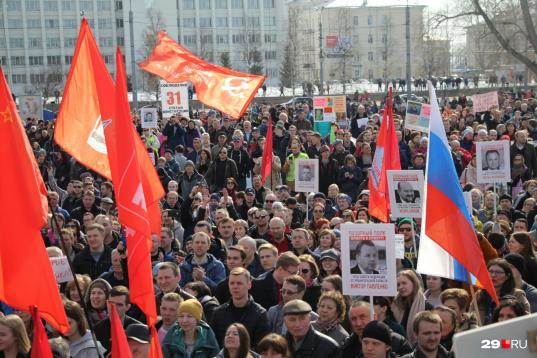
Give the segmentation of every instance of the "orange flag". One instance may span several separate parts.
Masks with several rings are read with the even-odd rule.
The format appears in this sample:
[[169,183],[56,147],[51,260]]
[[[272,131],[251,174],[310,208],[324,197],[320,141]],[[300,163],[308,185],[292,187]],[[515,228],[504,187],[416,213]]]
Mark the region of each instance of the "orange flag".
[[43,316],[50,324],[63,333],[67,332],[69,327],[57,285],[40,231],[46,223],[48,211],[47,204],[47,191],[25,132],[3,72],[0,67],[0,197],[2,201],[0,208],[0,299],[15,309],[28,312],[35,305],[39,307]]
[[110,314],[110,321],[111,343],[112,344],[111,351],[111,358],[133,358],[130,350],[125,332],[120,318],[117,312],[117,307],[113,304],[109,304]]
[[31,310],[32,318],[34,327],[33,332],[31,358],[53,358],[51,349],[45,329],[41,320],[41,317],[39,313],[38,308],[34,306]]
[[136,152],[135,139],[131,130],[132,125],[127,94],[126,77],[121,53],[118,48],[116,55],[116,71],[115,114],[113,119],[104,131],[108,149],[109,158],[120,221],[126,228],[130,290],[131,301],[139,306],[146,316],[149,328],[155,325],[157,319],[151,260],[151,230],[148,218],[148,211],[145,199],[141,170]]
[[[262,183],[264,184],[266,180],[272,173],[272,162],[273,152],[272,129],[272,118],[269,118],[269,121],[267,131],[265,144],[264,146],[260,173],[262,177]],[[271,179],[271,181],[271,187],[273,184]]]
[[[78,40],[55,127],[55,141],[78,161],[108,179],[112,179],[104,130],[110,123],[115,113],[115,86],[101,55],[87,21],[83,18]],[[160,233],[161,225],[160,211],[158,207],[158,202],[164,195],[164,190],[147,152],[136,131],[135,127],[131,125],[125,133],[132,132],[138,162],[141,168],[145,199],[150,213],[151,232]]]
[[241,117],[251,101],[255,96],[259,88],[263,84],[265,77],[238,72],[209,63],[194,55],[166,35],[165,31],[160,31],[158,35],[159,41],[149,58],[139,64],[141,68],[160,77],[168,82],[175,83],[189,81],[195,86],[197,98],[203,103],[235,118]]
[[392,90],[390,87],[387,97],[381,125],[378,135],[368,186],[370,191],[369,202],[369,214],[384,222],[390,221],[389,212],[389,201],[387,175],[386,170],[401,170],[398,142],[394,126],[392,100]]

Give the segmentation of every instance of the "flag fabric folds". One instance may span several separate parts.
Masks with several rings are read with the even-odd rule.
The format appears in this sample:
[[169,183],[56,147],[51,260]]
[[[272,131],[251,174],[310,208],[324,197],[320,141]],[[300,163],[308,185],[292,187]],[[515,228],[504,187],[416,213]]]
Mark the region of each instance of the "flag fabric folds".
[[398,140],[395,131],[393,116],[393,106],[392,89],[390,86],[387,97],[381,124],[378,134],[377,142],[369,179],[368,184],[368,188],[370,192],[369,201],[369,214],[384,222],[390,221],[389,212],[389,201],[387,175],[386,174],[387,170],[401,170]]
[[[95,171],[99,174],[110,180],[112,179],[108,154],[108,150],[104,132],[106,127],[110,124],[115,113],[115,86],[102,57],[86,20],[82,19],[79,36],[58,116],[54,137],[56,142],[79,162]],[[125,133],[132,132],[136,150],[137,159],[141,169],[145,198],[148,208],[152,232],[160,233],[161,225],[161,217],[158,208],[158,202],[164,195],[164,190],[145,147],[136,131],[135,127],[131,125]]]
[[33,327],[32,347],[31,354],[31,358],[53,358],[51,349],[45,329],[41,320],[41,317],[39,313],[38,308],[34,306],[31,310],[32,319],[34,328]]
[[[428,85],[431,105],[430,138],[428,150],[425,184],[425,203],[421,237],[422,243],[419,253],[419,258],[423,257],[436,266],[442,263],[449,270],[452,277],[459,278],[464,274],[464,269],[471,273],[494,300],[499,302],[474,230],[472,219],[468,211],[454,166],[452,157],[443,125],[435,91],[429,80]],[[442,252],[437,249],[442,248],[453,260],[446,261],[446,255],[436,255]],[[418,263],[418,270],[427,270],[422,261]],[[434,244],[427,242],[429,238]],[[469,281],[468,276],[465,281]]]
[[133,358],[130,350],[125,332],[120,318],[116,308],[114,304],[109,304],[110,314],[110,321],[111,343],[111,358]]
[[251,101],[255,96],[259,88],[263,84],[265,77],[237,72],[226,68],[209,63],[194,55],[169,37],[164,31],[160,31],[158,35],[159,41],[148,59],[139,64],[141,68],[160,77],[166,81],[175,83],[189,81],[195,86],[197,98],[203,103],[235,118],[241,117]]
[[41,311],[43,318],[62,333],[66,333],[69,327],[57,285],[40,231],[47,221],[47,191],[25,132],[3,72],[0,67],[0,144],[0,166],[2,170],[0,177],[0,197],[3,203],[0,207],[0,300],[18,310],[30,312],[30,307],[37,305]]
[[[272,174],[272,166],[273,148],[272,133],[273,127],[272,129],[273,122],[271,117],[269,120],[264,148],[263,149],[263,153],[260,171],[262,178],[262,183],[265,183],[267,178]],[[271,184],[272,186],[272,179]]]

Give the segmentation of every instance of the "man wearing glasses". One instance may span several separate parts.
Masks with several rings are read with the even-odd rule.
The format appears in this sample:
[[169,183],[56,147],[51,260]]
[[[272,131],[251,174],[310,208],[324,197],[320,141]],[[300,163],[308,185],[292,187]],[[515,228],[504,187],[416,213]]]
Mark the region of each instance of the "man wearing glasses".
[[269,223],[270,217],[267,211],[263,209],[255,211],[254,217],[254,221],[255,225],[250,229],[249,236],[255,239],[263,239],[268,241],[270,239],[269,230]]
[[408,218],[404,218],[399,221],[397,228],[398,228],[398,233],[404,235],[404,243],[405,257],[402,261],[403,268],[413,269],[417,267],[417,249],[414,245],[414,241],[416,241],[416,245],[419,245],[418,238],[416,234],[416,229],[412,230],[414,223],[412,219]]
[[[306,285],[304,279],[298,275],[292,275],[284,279],[282,287],[280,291],[283,299],[281,303],[270,308],[267,313],[270,331],[284,336],[287,331],[283,321],[283,306],[288,302],[295,299],[302,300],[306,289]],[[310,314],[312,322],[318,320],[318,316],[313,310]]]

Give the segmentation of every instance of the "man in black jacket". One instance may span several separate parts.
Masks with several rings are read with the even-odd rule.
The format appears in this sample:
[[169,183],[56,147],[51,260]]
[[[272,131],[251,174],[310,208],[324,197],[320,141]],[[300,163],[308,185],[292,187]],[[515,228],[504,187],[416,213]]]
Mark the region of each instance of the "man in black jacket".
[[225,333],[230,324],[238,322],[244,325],[248,330],[251,340],[250,344],[252,348],[257,346],[258,342],[270,331],[266,311],[262,306],[255,302],[253,298],[249,296],[248,291],[251,287],[251,277],[249,271],[242,267],[238,267],[231,270],[228,281],[228,285],[231,296],[230,300],[220,306],[214,311],[211,325],[220,346],[223,346]]
[[312,310],[309,304],[301,300],[296,299],[288,302],[283,308],[284,323],[287,330],[286,337],[291,355],[295,358],[306,358],[310,357],[321,358],[337,358],[341,357],[341,350],[337,342],[331,338],[317,331],[312,328],[310,314]]
[[402,358],[417,358],[426,357],[447,358],[449,354],[447,350],[440,344],[442,327],[442,320],[436,313],[429,311],[421,311],[414,317],[413,330],[417,340],[416,346],[413,352],[402,356]]
[[73,264],[76,274],[86,274],[90,276],[92,280],[97,279],[103,272],[108,272],[111,266],[111,255],[112,249],[104,244],[105,230],[103,226],[99,224],[92,224],[86,230],[88,246],[76,255]]
[[246,190],[246,178],[250,176],[250,173],[253,167],[253,162],[250,156],[243,146],[243,141],[241,137],[237,136],[232,136],[233,143],[229,153],[229,158],[235,161],[237,167],[238,175],[238,190]]
[[[118,314],[124,329],[125,329],[132,324],[140,324],[142,323],[133,318],[125,314],[131,308],[129,290],[124,286],[116,286],[110,291],[110,295],[107,301],[110,304],[115,305]],[[109,353],[111,349],[111,325],[110,318],[108,317],[101,321],[93,328],[97,339]]]
[[166,144],[166,148],[174,150],[177,145],[185,145],[184,139],[186,132],[184,128],[180,122],[181,117],[177,115],[173,115],[169,120],[163,130],[163,135],[167,136]]

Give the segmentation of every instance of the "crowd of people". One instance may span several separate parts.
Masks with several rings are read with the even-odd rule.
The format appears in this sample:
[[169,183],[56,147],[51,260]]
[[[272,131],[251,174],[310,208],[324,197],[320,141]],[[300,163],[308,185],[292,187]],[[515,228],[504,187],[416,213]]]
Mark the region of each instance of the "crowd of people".
[[[347,117],[334,123],[334,138],[316,131],[311,107],[306,103],[289,106],[252,105],[249,112],[237,121],[213,110],[159,119],[158,128],[142,128],[138,116],[132,118],[167,193],[161,204],[162,224],[161,236],[154,235],[151,256],[159,322],[156,327],[164,357],[368,357],[448,357],[455,333],[537,312],[537,260],[535,251],[537,202],[537,103],[535,91],[499,92],[500,106],[484,113],[473,113],[471,100],[463,96],[442,100],[441,110],[445,128],[463,190],[472,193],[472,219],[499,301],[498,306],[486,291],[478,289],[474,306],[466,284],[416,272],[421,221],[403,217],[395,222],[396,232],[404,235],[404,259],[397,259],[397,295],[393,297],[351,297],[343,293],[342,270],[352,270],[341,265],[341,225],[348,222],[362,224],[378,222],[368,213],[368,180],[384,105],[361,95],[357,102],[348,100]],[[113,185],[78,163],[53,142],[54,123],[27,119],[26,130],[47,188],[52,211],[42,235],[50,257],[67,256],[73,263],[76,281],[59,285],[70,326],[69,332],[63,337],[47,326],[53,352],[59,357],[87,358],[111,352],[109,305],[115,305],[121,319],[133,357],[146,357],[149,349],[149,332],[143,312],[130,302],[127,258],[129,249],[115,205]],[[509,140],[512,180],[496,188],[476,182],[476,141]],[[5,357],[24,357],[29,353],[33,322],[30,315],[3,305],[0,321],[0,350]],[[398,141],[402,169],[426,170],[428,140],[426,134],[404,129],[405,103],[394,104],[394,119]],[[296,159],[319,159],[319,193],[295,193]],[[269,121],[272,121],[272,171],[264,182],[260,174]],[[375,273],[362,256],[372,248],[362,245],[356,251],[356,270]],[[370,118],[366,125],[359,125],[357,119]]]

